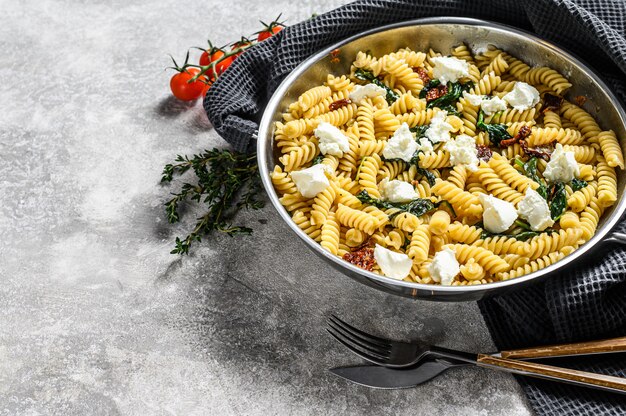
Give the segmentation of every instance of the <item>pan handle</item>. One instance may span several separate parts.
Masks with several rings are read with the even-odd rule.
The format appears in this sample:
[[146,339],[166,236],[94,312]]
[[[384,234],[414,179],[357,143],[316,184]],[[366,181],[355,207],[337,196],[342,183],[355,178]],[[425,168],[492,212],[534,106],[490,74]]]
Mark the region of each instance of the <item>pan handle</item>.
[[604,242],[608,242],[617,243],[624,245],[626,245],[626,233],[618,232],[612,232],[609,237],[604,240]]

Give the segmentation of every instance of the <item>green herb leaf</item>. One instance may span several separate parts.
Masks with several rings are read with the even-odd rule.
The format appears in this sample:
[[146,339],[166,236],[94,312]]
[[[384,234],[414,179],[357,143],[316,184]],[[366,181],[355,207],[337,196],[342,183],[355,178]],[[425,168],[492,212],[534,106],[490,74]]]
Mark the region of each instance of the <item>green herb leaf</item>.
[[433,202],[427,199],[418,198],[406,203],[396,203],[371,197],[367,191],[365,189],[355,196],[363,203],[369,204],[382,209],[392,209],[394,208],[399,210],[398,212],[390,216],[391,219],[402,212],[406,212],[418,216],[420,216],[435,209]]
[[565,211],[567,207],[567,197],[564,184],[559,182],[553,186],[550,200],[549,202],[551,218],[556,221],[562,216]]
[[316,165],[322,162],[324,158],[324,156],[323,154],[319,154],[319,155],[315,157],[312,161],[312,165]]
[[227,150],[213,149],[191,157],[177,155],[176,163],[165,165],[162,182],[171,182],[174,176],[192,170],[195,176],[195,183],[187,182],[183,184],[181,190],[165,203],[167,218],[171,224],[180,221],[179,210],[181,203],[195,202],[206,206],[207,212],[198,218],[194,228],[184,239],[176,238],[173,254],[188,254],[192,242],[200,242],[202,237],[214,231],[222,232],[232,236],[240,234],[249,234],[253,231],[247,227],[232,225],[231,221],[240,209],[258,209],[262,207],[260,178],[255,154],[243,154]]
[[431,89],[438,87],[441,83],[438,79],[432,79],[426,84],[420,92],[419,94],[419,98],[426,98],[427,94],[427,92]]
[[372,83],[386,90],[386,100],[388,104],[392,104],[399,98],[398,94],[378,79],[371,71],[367,71],[360,68],[356,70],[354,75],[357,79],[371,83]]
[[501,140],[507,140],[512,138],[512,135],[508,133],[506,124],[486,124],[484,121],[484,113],[480,109],[476,126],[479,128],[477,129],[484,131],[488,133],[490,142],[494,145],[500,147]]
[[572,189],[574,192],[579,190],[589,185],[588,184],[585,180],[583,180],[575,178],[571,181],[571,185]]
[[409,129],[412,132],[416,134],[416,140],[418,140],[424,137],[426,133],[430,126],[428,125],[422,125],[420,126],[416,126]]
[[438,208],[442,205],[449,210],[449,211],[452,215],[452,217],[456,217],[457,216],[455,211],[452,205],[449,201],[445,200],[442,200],[438,202],[434,205]]
[[437,107],[443,110],[456,113],[457,112],[455,104],[461,96],[464,91],[468,91],[474,83],[469,82],[465,84],[462,84],[458,82],[453,83],[448,81],[447,86],[448,90],[446,94],[427,103],[427,108]]

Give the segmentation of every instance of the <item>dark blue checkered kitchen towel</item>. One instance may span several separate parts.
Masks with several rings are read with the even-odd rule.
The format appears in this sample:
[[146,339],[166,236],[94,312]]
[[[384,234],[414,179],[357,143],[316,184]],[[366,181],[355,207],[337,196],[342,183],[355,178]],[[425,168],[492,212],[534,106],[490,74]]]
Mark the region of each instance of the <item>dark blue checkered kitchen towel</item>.
[[[595,67],[622,101],[626,103],[626,2],[622,0],[412,0],[365,0],[352,3],[317,17],[289,27],[243,54],[218,80],[209,91],[204,102],[205,109],[216,130],[237,150],[244,151],[250,149],[266,101],[285,76],[310,55],[331,44],[362,31],[386,24],[422,17],[441,16],[474,17],[498,22],[529,30],[583,57]],[[596,253],[595,260],[550,277],[545,283],[510,294],[481,301],[480,306],[495,343],[502,349],[587,340],[626,335],[626,249],[608,246]],[[626,415],[626,397],[532,379],[519,378],[533,408],[539,415]],[[626,377],[626,356],[614,355],[602,358],[574,359],[561,359],[560,365]],[[626,223],[619,228],[626,231]]]

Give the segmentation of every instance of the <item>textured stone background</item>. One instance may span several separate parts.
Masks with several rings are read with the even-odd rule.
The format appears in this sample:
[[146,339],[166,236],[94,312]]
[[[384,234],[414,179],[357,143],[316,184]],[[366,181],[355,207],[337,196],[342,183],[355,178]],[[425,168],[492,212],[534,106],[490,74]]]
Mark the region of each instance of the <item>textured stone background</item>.
[[530,412],[513,378],[479,369],[455,370],[415,390],[378,391],[348,384],[326,372],[329,367],[360,362],[324,332],[324,316],[332,312],[378,333],[403,338],[419,338],[449,347],[488,352],[493,346],[475,304],[431,304],[392,297],[356,283],[325,265],[305,248],[280,220],[271,207],[245,215],[242,221],[256,229],[253,238],[212,237],[183,259],[169,254],[174,237],[189,228],[189,222],[173,227],[166,224],[162,205],[170,190],[159,185],[160,170],[177,152],[190,153],[224,143],[212,130],[199,104],[181,104],[168,95],[168,52],[182,59],[187,46],[202,45],[207,36],[221,44],[257,29],[257,19],[270,20],[281,12],[292,23],[341,4],[340,0],[282,1],[183,2],[168,0],[112,1],[40,1],[3,2],[0,30],[0,228],[0,414],[129,414],[133,415],[258,414],[441,414],[524,415]]

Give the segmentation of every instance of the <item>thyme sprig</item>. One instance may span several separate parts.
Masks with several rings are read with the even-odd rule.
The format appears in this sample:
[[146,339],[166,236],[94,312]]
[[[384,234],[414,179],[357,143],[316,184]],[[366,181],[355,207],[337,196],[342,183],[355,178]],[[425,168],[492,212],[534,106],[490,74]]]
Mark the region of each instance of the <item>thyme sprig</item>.
[[253,231],[248,227],[232,224],[233,217],[242,209],[259,209],[265,204],[260,198],[261,192],[260,177],[256,160],[256,154],[244,154],[228,150],[214,149],[205,151],[192,157],[180,155],[176,156],[175,163],[166,165],[163,170],[161,182],[171,183],[175,176],[179,176],[191,170],[195,174],[194,182],[184,182],[179,193],[172,193],[173,197],[164,204],[169,223],[175,223],[180,221],[179,209],[184,202],[191,202],[206,205],[207,211],[197,221],[192,231],[183,240],[177,236],[172,254],[188,254],[193,241],[200,242],[202,237],[214,231],[223,232],[231,236],[242,234],[249,234]]

